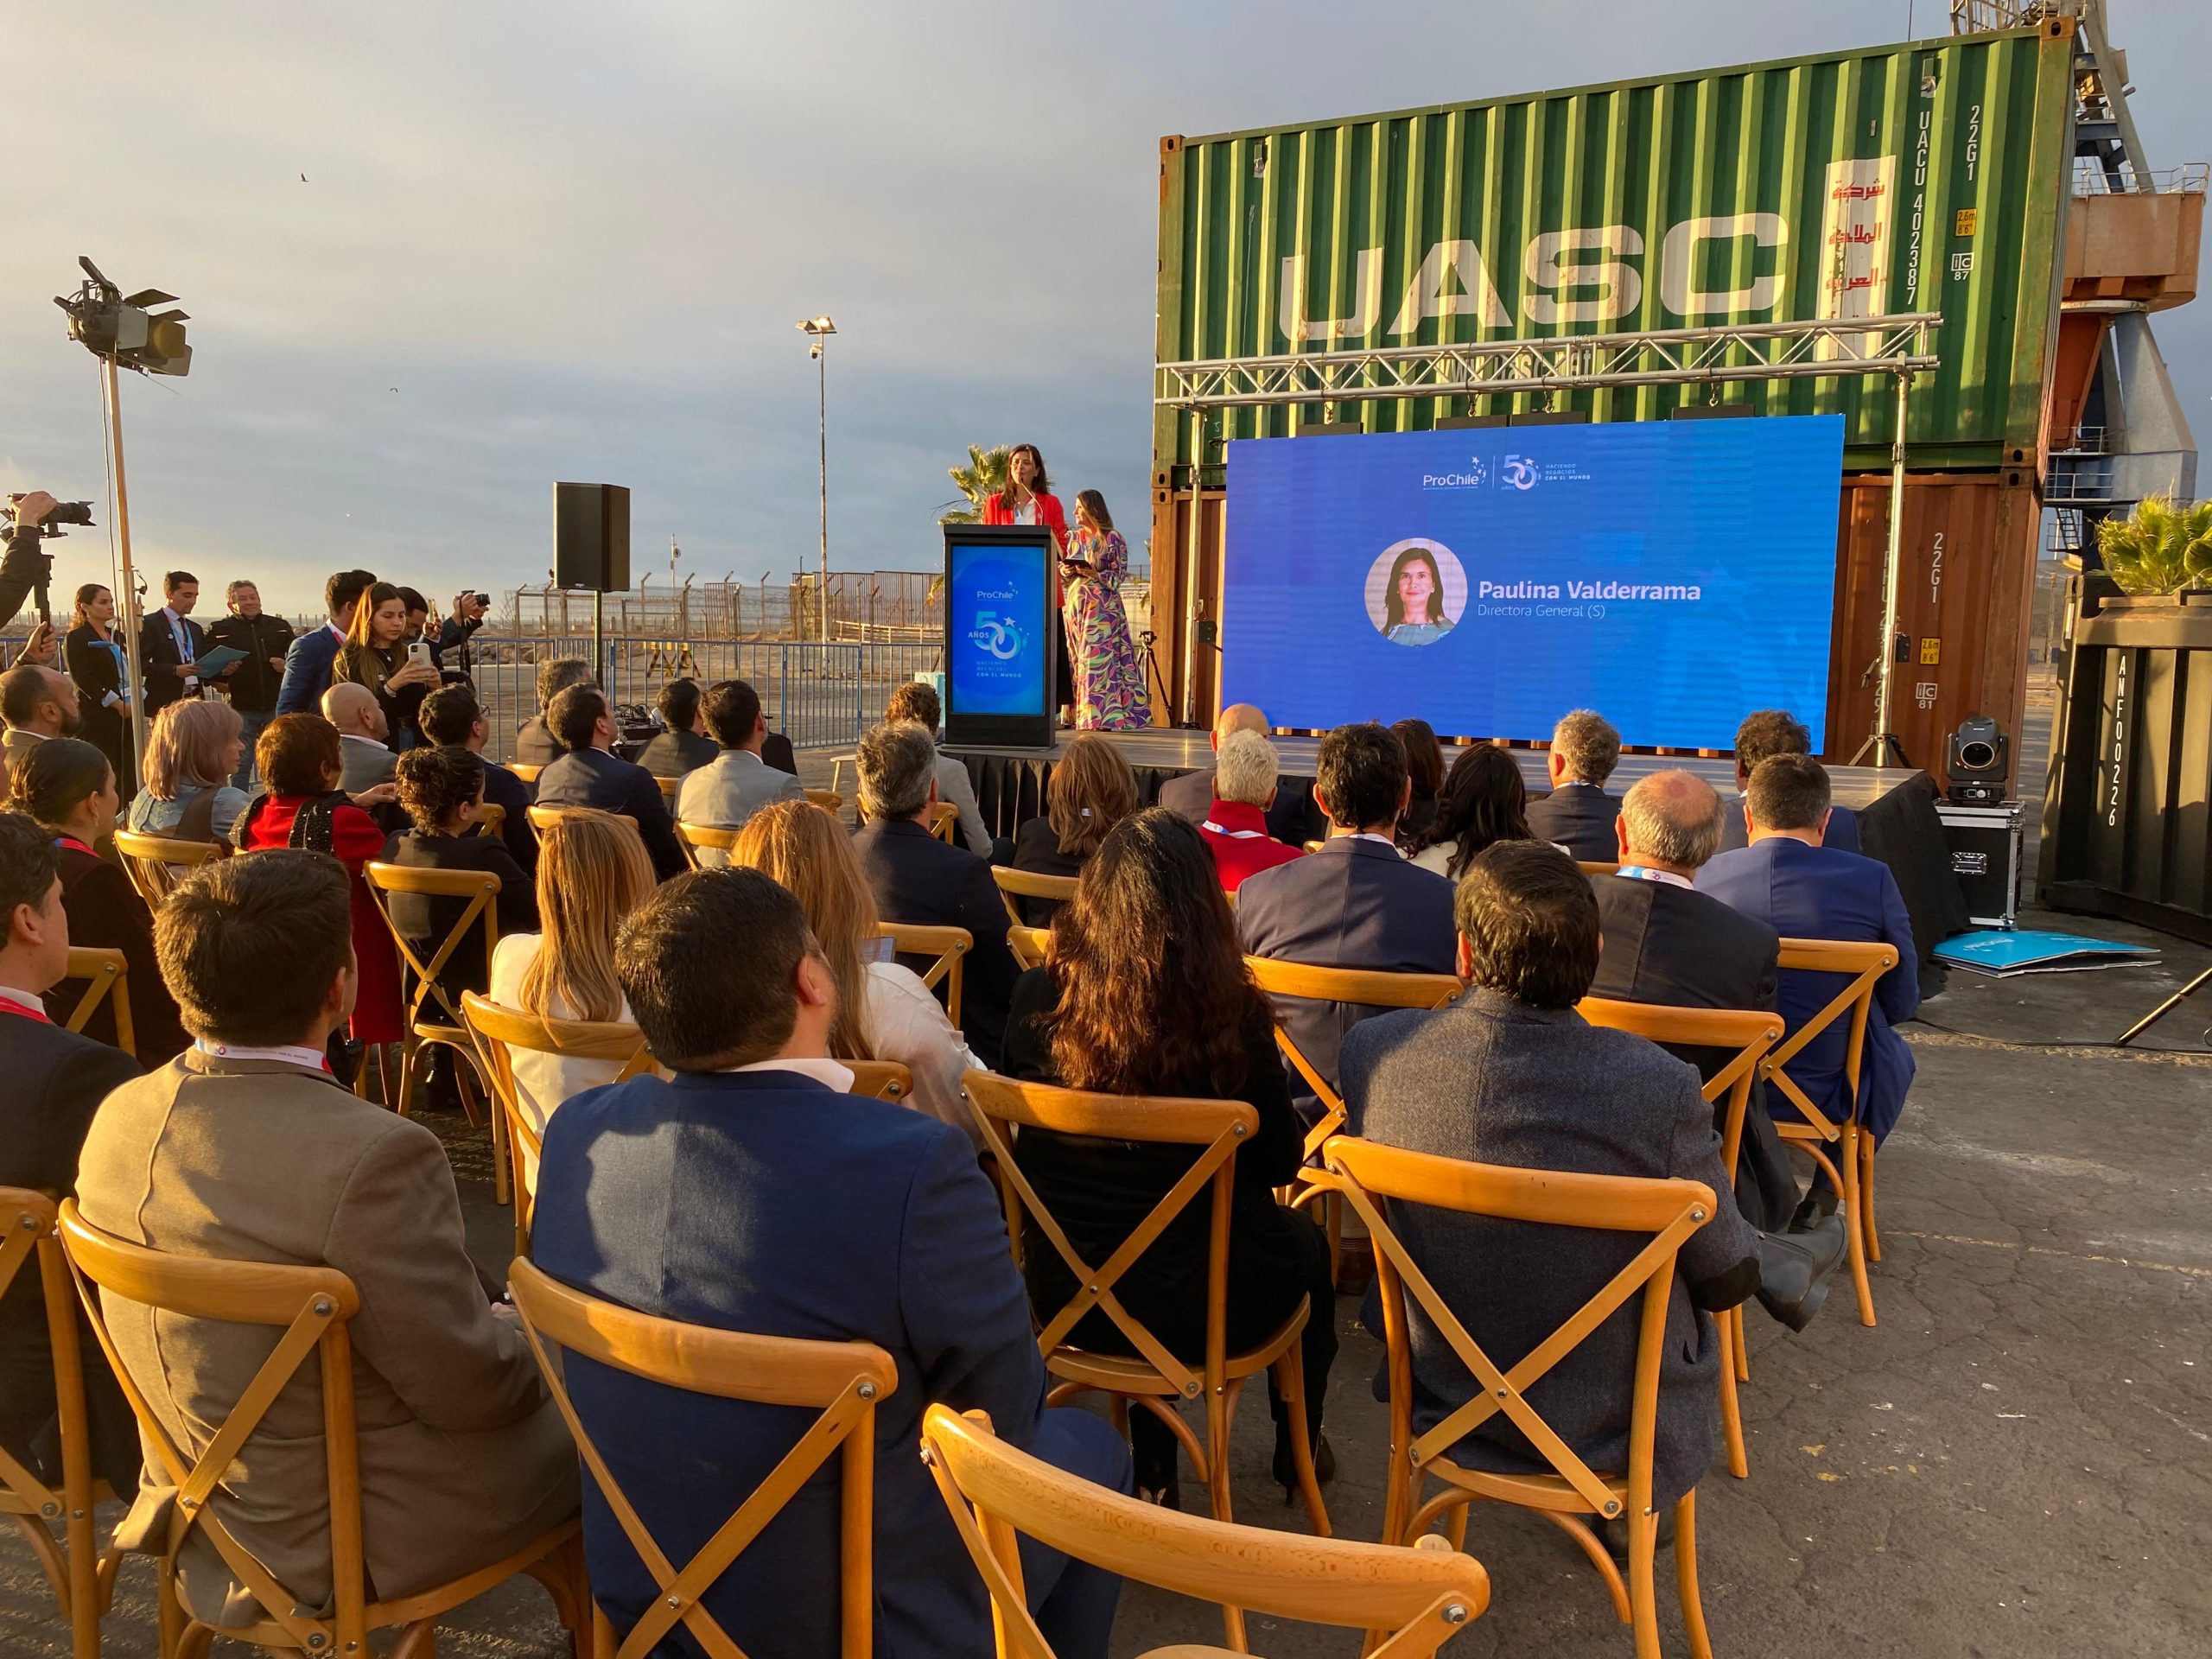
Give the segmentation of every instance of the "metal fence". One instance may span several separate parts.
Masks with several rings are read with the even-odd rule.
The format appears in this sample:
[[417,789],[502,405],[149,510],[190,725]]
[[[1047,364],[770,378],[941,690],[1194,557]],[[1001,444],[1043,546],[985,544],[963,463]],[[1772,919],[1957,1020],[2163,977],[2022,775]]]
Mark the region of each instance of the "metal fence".
[[[595,671],[598,682],[614,702],[651,705],[663,686],[676,678],[744,679],[759,692],[772,727],[800,749],[850,747],[868,727],[880,720],[893,690],[903,683],[940,668],[941,649],[936,643],[886,642],[836,643],[607,638]],[[519,638],[480,634],[469,645],[469,667],[493,733],[488,750],[497,760],[511,759],[514,732],[537,711],[536,680],[539,664],[564,658],[590,662],[593,645],[588,636]]]

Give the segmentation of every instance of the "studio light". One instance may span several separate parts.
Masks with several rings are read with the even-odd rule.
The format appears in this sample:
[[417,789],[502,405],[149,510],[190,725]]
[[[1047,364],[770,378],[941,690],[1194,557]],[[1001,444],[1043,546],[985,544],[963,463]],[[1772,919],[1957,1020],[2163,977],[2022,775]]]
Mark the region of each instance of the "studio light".
[[2009,767],[2009,742],[1995,721],[1986,716],[1976,715],[1967,718],[1948,741],[1946,769],[1950,779],[1948,798],[1955,804],[1985,805],[1999,804],[2005,799]]

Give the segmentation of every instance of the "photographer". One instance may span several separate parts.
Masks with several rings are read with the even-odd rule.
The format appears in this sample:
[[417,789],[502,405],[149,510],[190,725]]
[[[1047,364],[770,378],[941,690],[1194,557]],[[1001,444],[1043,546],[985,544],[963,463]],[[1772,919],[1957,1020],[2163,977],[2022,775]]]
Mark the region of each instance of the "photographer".
[[467,646],[474,635],[484,625],[488,607],[488,594],[466,591],[454,597],[452,613],[442,622],[435,645],[443,667],[442,654],[460,646],[462,653],[458,665],[464,673],[472,668]]
[[0,557],[0,627],[12,621],[32,591],[44,579],[48,567],[41,528],[44,518],[59,504],[54,495],[42,490],[29,492],[16,501],[13,521],[6,533],[4,557]]

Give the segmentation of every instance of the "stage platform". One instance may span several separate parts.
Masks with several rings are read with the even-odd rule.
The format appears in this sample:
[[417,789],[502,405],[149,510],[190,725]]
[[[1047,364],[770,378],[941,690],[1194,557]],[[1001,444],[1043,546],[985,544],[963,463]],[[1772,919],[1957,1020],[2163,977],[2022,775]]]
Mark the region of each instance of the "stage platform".
[[[1926,772],[1916,769],[1831,766],[1833,799],[1859,817],[1863,851],[1890,865],[1908,906],[1923,963],[1941,939],[1967,926],[1967,913],[1936,813],[1937,787]],[[1064,733],[1051,750],[944,747],[968,766],[986,824],[994,835],[1011,838],[1020,823],[1042,814],[1046,779],[1073,733]],[[1213,761],[1208,732],[1160,729],[1103,734],[1126,757],[1137,774],[1141,800],[1152,802],[1166,779],[1192,771],[1210,771]],[[1617,794],[1649,772],[1685,769],[1704,779],[1726,798],[1734,795],[1733,763],[1728,760],[1624,753],[1607,788]],[[1320,739],[1280,735],[1272,739],[1282,766],[1281,788],[1309,791]],[[1547,751],[1509,748],[1534,796],[1548,790]],[[1311,833],[1318,838],[1325,828],[1315,811]],[[1458,751],[1446,748],[1447,765]]]

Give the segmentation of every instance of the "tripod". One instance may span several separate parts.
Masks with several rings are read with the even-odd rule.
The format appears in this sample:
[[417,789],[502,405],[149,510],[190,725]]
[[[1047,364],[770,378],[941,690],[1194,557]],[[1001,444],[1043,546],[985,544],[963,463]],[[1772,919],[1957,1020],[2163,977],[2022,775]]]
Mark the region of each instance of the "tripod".
[[[1155,649],[1158,637],[1154,630],[1147,628],[1140,632],[1139,640],[1144,650],[1149,683],[1157,690],[1160,706],[1172,712],[1173,704],[1168,688],[1158,664]],[[1168,723],[1171,727],[1179,723],[1171,718]]]
[[2212,967],[2208,967],[2183,987],[2114,1039],[2114,1047],[2125,1047],[2196,993],[2212,984]]

